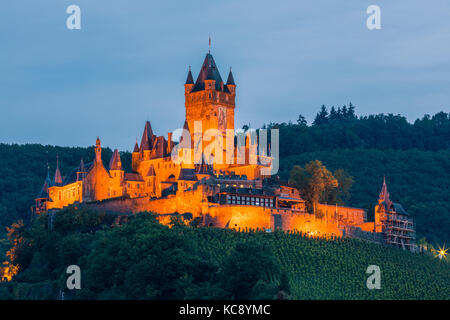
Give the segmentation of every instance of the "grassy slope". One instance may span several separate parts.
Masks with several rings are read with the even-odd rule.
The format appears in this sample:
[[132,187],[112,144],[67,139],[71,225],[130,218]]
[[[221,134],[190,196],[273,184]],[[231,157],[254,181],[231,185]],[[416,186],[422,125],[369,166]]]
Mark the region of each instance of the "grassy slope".
[[[237,241],[257,236],[266,246],[273,246],[277,262],[283,270],[288,271],[294,299],[450,299],[450,271],[449,264],[428,255],[408,253],[400,249],[392,248],[350,239],[329,241],[317,239],[304,238],[298,235],[286,234],[238,234],[234,232],[225,230],[205,230],[191,232],[205,245],[204,250],[206,254],[221,262]],[[381,290],[368,290],[366,286],[367,275],[366,270],[369,265],[378,265],[381,269]]]
[[[127,274],[145,259],[149,259],[148,252],[157,247],[164,247],[167,239],[175,238],[180,243],[192,243],[188,253],[220,267],[224,265],[238,243],[255,239],[261,246],[272,250],[276,265],[288,274],[293,299],[450,299],[450,266],[448,262],[439,260],[427,254],[413,254],[402,250],[350,239],[327,240],[306,238],[298,234],[271,233],[261,232],[240,233],[226,229],[179,227],[172,229],[159,226],[146,219],[128,223],[119,228],[108,228],[95,234],[72,232],[55,233],[41,232],[39,237],[41,245],[33,252],[33,262],[26,271],[27,275],[18,282],[0,286],[0,299],[9,290],[9,297],[46,299],[56,297],[59,291],[58,287],[64,284],[66,264],[79,264],[84,273],[84,286],[90,286],[86,281],[95,281],[90,285],[96,288],[102,288],[98,294],[89,298],[108,297],[114,290],[119,292],[126,299],[126,288],[122,285],[127,278]],[[378,265],[381,269],[381,290],[369,290],[366,286],[367,277],[366,270],[369,265]],[[150,263],[141,267],[137,282],[141,283],[148,276],[155,275]],[[53,260],[52,267],[46,271],[40,261],[47,256]],[[99,281],[98,276],[109,280]]]

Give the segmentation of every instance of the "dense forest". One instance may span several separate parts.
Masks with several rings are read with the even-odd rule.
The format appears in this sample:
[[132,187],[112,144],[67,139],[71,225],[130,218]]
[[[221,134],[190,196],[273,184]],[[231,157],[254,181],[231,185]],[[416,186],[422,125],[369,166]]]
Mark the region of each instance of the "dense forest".
[[[127,223],[117,224],[114,215],[73,209],[66,209],[56,214],[52,224],[45,214],[37,218],[31,227],[27,228],[20,223],[9,229],[8,238],[14,245],[11,251],[13,263],[19,267],[20,271],[13,281],[0,283],[0,299],[53,299],[60,298],[66,285],[66,269],[68,265],[77,264],[82,271],[81,290],[65,291],[63,297],[73,299],[450,299],[450,269],[447,261],[437,259],[428,254],[419,254],[352,239],[324,239],[310,238],[298,233],[268,232],[262,231],[239,232],[227,229],[205,228],[183,225],[177,217],[173,217],[171,228],[158,223],[151,213],[140,213],[129,217]],[[368,275],[366,271],[369,265],[378,265],[382,271],[380,290],[368,290],[366,286]]]

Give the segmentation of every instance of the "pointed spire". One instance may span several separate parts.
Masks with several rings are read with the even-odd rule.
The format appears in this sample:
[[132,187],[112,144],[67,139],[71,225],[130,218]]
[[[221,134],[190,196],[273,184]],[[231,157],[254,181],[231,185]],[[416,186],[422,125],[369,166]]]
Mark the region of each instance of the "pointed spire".
[[141,151],[147,150],[151,150],[151,147],[153,143],[153,133],[150,122],[148,121],[147,120],[145,126],[141,141],[140,150]]
[[385,175],[383,178],[383,183],[381,191],[379,197],[379,201],[383,202],[390,203],[389,194],[388,190],[387,189],[387,185],[385,179]]
[[191,66],[189,66],[189,69],[187,79],[185,84],[194,84],[194,81],[191,70]]
[[137,138],[136,137],[136,142],[134,148],[133,153],[139,152],[139,147]]
[[226,85],[235,85],[234,78],[233,76],[231,66],[230,69]]
[[120,154],[117,149],[115,149],[110,161],[109,166],[110,170],[122,170],[122,166],[120,156]]
[[37,198],[40,199],[46,199],[49,197],[48,188],[52,185],[49,174],[49,165],[47,162],[47,173],[46,178],[39,194]]
[[59,168],[59,157],[57,154],[57,166],[55,171],[54,180],[54,185],[61,185],[62,183],[62,177]]

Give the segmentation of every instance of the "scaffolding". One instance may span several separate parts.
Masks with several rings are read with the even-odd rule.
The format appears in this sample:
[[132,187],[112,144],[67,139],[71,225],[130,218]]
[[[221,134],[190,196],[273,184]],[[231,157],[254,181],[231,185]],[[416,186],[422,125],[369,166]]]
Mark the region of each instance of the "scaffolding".
[[415,223],[411,219],[404,215],[393,212],[389,212],[384,214],[386,215],[382,221],[384,238],[386,244],[394,246],[413,251],[416,246],[415,241],[416,237],[415,230]]

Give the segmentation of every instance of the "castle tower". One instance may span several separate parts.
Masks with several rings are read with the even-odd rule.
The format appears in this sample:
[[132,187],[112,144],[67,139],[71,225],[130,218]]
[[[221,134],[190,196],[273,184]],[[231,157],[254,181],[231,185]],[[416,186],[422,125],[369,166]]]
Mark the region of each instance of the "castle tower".
[[122,163],[121,161],[120,154],[117,149],[115,149],[111,158],[109,165],[109,173],[113,180],[109,187],[110,189],[110,196],[115,197],[122,196],[123,194],[124,171],[122,167]]
[[156,174],[153,165],[151,165],[145,177],[144,176],[145,185],[145,189],[148,195],[151,196],[156,196]]
[[194,86],[194,82],[191,70],[191,66],[189,66],[189,69],[187,79],[185,85],[185,95],[190,93],[192,90]]
[[96,142],[95,153],[96,157],[96,161],[97,163],[101,163],[102,162],[101,155],[102,150],[101,146],[101,142],[99,138],[100,137],[97,137]]
[[235,91],[236,85],[234,81],[234,79],[231,68],[230,66],[230,71],[228,77],[226,85],[232,95],[235,95]]
[[193,84],[192,74],[188,72],[188,78],[185,85],[185,98],[186,120],[190,129],[194,131],[194,121],[202,121],[202,134],[207,130],[213,128],[225,133],[225,129],[234,129],[235,90],[236,86],[232,74],[229,75],[229,80],[225,86],[213,57],[210,53],[207,53],[195,84]]
[[150,160],[150,157],[153,144],[154,140],[154,136],[151,125],[149,121],[146,121],[143,134],[142,137],[140,147],[140,152],[141,160]]
[[118,149],[115,149],[111,158],[109,165],[110,171],[122,171],[123,173],[122,165],[121,161],[120,154],[118,151]]

